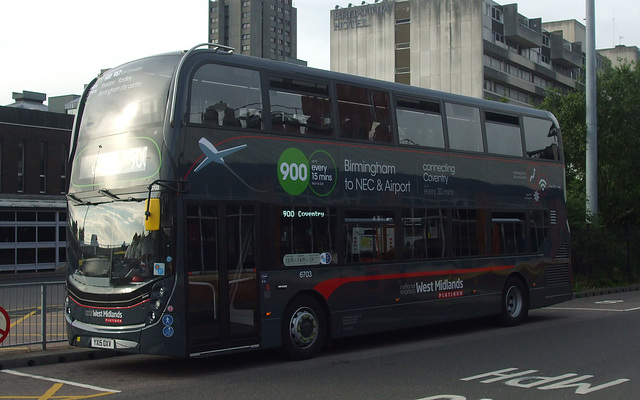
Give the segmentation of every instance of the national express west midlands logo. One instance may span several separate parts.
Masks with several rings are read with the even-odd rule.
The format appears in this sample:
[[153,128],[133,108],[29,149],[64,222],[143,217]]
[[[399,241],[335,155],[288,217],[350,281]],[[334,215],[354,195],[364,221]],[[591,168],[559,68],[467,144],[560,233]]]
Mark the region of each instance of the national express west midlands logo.
[[287,148],[280,156],[277,165],[277,174],[280,185],[289,195],[298,195],[304,192],[308,188],[315,194],[319,196],[327,196],[334,190],[337,182],[337,170],[335,162],[329,153],[323,150],[319,150],[312,153],[309,158],[300,150],[296,148]]

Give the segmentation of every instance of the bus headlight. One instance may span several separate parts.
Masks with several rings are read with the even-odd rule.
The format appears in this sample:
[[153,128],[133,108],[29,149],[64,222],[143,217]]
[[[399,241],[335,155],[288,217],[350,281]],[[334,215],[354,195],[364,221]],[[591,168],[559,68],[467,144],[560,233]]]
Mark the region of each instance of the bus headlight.
[[164,285],[167,285],[167,282],[157,282],[153,287],[151,291],[151,298],[150,305],[152,309],[158,310],[162,310],[166,302],[169,293],[169,289]]
[[157,319],[157,315],[158,315],[156,311],[150,311],[147,317],[147,324],[151,324],[154,323]]

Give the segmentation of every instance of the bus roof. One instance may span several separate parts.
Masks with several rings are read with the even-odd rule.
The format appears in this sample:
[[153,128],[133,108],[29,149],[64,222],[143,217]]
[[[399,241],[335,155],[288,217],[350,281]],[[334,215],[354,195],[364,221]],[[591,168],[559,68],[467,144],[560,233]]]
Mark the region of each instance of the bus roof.
[[[557,120],[551,112],[530,107],[477,98],[469,96],[409,85],[332,71],[290,63],[234,53],[230,51],[220,51],[216,48],[212,49],[194,48],[193,51],[176,51],[145,57],[141,59],[168,56],[181,56],[188,57],[182,61],[185,66],[191,63],[200,63],[204,59],[224,64],[269,71],[272,74],[290,77],[294,77],[330,80],[387,91],[406,96],[433,99],[456,103],[464,103],[468,105],[497,110],[503,112],[528,115],[552,120],[556,127],[560,127]],[[176,68],[180,67],[178,62]]]

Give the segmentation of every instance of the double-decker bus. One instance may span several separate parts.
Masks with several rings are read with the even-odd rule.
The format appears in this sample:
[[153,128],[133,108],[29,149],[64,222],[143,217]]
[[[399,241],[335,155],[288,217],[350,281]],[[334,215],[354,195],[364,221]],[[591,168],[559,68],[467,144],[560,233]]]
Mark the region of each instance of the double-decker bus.
[[572,298],[564,170],[561,135],[557,120],[548,112],[240,55],[223,46],[207,44],[184,51],[143,58],[104,72],[86,87],[73,130],[68,208],[68,292],[66,308],[69,342],[74,346],[115,349],[123,352],[198,357],[233,351],[281,347],[293,360],[314,357],[332,339],[468,318],[496,315],[505,325],[518,325],[530,310]]

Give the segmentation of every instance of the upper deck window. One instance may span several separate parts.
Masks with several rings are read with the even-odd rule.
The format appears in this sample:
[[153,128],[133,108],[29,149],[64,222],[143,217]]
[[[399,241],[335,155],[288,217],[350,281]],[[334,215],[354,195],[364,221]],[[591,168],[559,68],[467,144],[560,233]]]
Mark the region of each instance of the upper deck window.
[[389,97],[388,93],[359,87],[337,84],[338,109],[340,120],[340,125],[341,137],[346,138],[365,140],[370,140],[382,142],[392,142],[392,132],[390,126],[390,122]]
[[559,160],[560,156],[558,146],[558,141],[557,130],[552,121],[529,117],[523,117],[523,121],[525,136],[525,141],[527,156],[531,158],[536,158],[552,160]]
[[206,64],[199,69],[193,77],[191,90],[189,122],[211,126],[219,126],[235,128],[243,128],[262,129],[262,106],[260,80],[260,75],[258,71],[214,64]]
[[151,126],[161,124],[164,120],[167,100],[172,75],[180,56],[156,56],[132,62],[105,72],[96,82],[90,90],[81,119],[80,134],[83,140],[89,137],[99,137],[116,133],[127,132],[143,126]]
[[519,120],[517,116],[496,113],[487,111],[485,114],[485,125],[486,131],[488,152],[496,154],[515,156],[522,157],[523,153],[522,146],[522,141]]
[[480,152],[484,151],[482,139],[482,133],[480,119],[480,113],[478,108],[456,104],[447,103],[446,108],[449,142],[451,150],[462,150]]
[[399,143],[406,145],[413,145],[443,148],[445,147],[442,118],[440,110],[440,103],[431,101],[403,99],[399,99],[397,103],[397,108],[396,112],[398,124]]
[[270,80],[270,113],[273,130],[302,134],[310,134],[328,136],[332,136],[332,121],[328,85],[324,83],[313,82],[273,76]]

